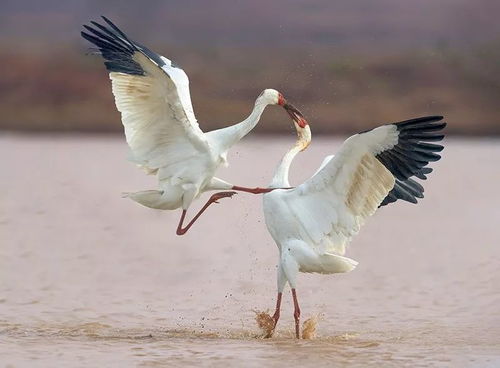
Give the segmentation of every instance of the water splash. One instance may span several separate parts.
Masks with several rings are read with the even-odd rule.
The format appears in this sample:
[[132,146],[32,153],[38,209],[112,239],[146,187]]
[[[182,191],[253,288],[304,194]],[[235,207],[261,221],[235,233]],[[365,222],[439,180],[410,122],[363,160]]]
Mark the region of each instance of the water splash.
[[273,336],[275,324],[273,319],[271,315],[266,311],[261,311],[261,312],[254,310],[255,314],[256,312],[256,317],[255,317],[257,324],[259,328],[262,332],[262,337],[265,338],[269,338]]
[[316,333],[318,322],[319,319],[317,315],[315,315],[304,321],[302,328],[302,339],[306,339],[311,340],[316,338]]
[[[273,336],[275,329],[275,325],[273,317],[266,311],[260,311],[254,310],[255,314],[256,314],[255,319],[259,328],[262,332],[261,337],[264,338],[270,338]],[[314,315],[308,319],[303,322],[302,329],[302,339],[306,339],[311,340],[316,338],[316,332],[318,324],[319,319],[318,315]]]

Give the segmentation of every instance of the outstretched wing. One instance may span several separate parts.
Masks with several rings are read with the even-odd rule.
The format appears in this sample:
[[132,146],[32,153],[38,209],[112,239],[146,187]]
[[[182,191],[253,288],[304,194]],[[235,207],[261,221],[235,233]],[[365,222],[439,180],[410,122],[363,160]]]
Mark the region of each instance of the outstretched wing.
[[208,143],[195,118],[190,97],[188,77],[182,69],[168,59],[131,40],[107,18],[102,17],[108,26],[91,21],[92,26],[83,25],[88,32],[82,31],[81,35],[96,46],[105,60],[106,67],[109,72],[117,108],[121,113],[127,142],[132,152],[132,160],[150,171],[187,160],[191,157],[210,151]]
[[372,130],[355,135],[345,141],[336,155],[326,159],[316,174],[295,189],[283,192],[282,197],[289,207],[295,218],[299,220],[302,234],[306,234],[310,243],[321,252],[333,252],[341,255],[345,253],[345,246],[352,236],[356,234],[366,218],[373,214],[379,206],[401,199],[414,203],[423,196],[423,187],[411,177],[424,178],[431,169],[425,166],[431,161],[436,161],[441,157],[434,152],[441,151],[443,147],[429,142],[441,141],[444,136],[436,133],[444,128],[445,124],[440,116],[430,116],[381,126]]

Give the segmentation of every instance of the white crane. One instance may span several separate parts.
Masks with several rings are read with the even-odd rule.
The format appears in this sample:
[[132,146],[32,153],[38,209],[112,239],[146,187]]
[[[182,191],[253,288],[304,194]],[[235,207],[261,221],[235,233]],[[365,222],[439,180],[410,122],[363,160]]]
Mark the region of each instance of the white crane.
[[[294,119],[299,118],[280,93],[272,89],[266,89],[257,98],[253,109],[249,116],[240,123],[221,129],[205,133],[200,128],[194,115],[190,94],[188,77],[180,67],[170,60],[133,41],[108,19],[102,16],[107,26],[92,21],[92,26],[83,25],[88,32],[82,31],[81,35],[96,46],[105,60],[105,65],[110,74],[116,106],[121,113],[126,139],[131,151],[130,159],[141,167],[149,174],[156,174],[159,181],[159,190],[150,190],[125,194],[131,199],[147,207],[164,210],[183,209],[177,232],[178,236],[184,234],[210,204],[222,198],[234,195],[236,190],[258,194],[268,192],[268,188],[251,188],[234,185],[215,177],[215,172],[220,165],[227,164],[227,151],[254,128],[267,105],[277,104],[283,106]],[[214,194],[187,226],[182,227],[190,203],[204,192],[211,190],[234,190]]]
[[[424,188],[413,177],[423,179],[433,170],[426,165],[431,161],[437,161],[441,157],[435,152],[440,152],[444,146],[428,142],[443,140],[444,135],[436,134],[446,126],[441,116],[429,116],[386,125],[352,136],[344,142],[335,156],[327,156],[315,174],[299,186],[289,189],[277,189],[263,195],[265,220],[268,230],[279,248],[280,258],[278,267],[277,284],[278,293],[275,313],[273,317],[275,328],[279,318],[282,294],[286,282],[290,285],[293,297],[296,337],[299,338],[299,325],[300,311],[296,291],[296,280],[298,272],[329,274],[352,271],[358,263],[344,256],[346,246],[365,221],[379,207],[400,199],[417,204],[417,198],[423,198]],[[295,124],[298,135],[297,143],[285,154],[275,172],[270,187],[275,188],[290,187],[288,176],[289,168],[295,156],[309,145],[311,138],[310,128],[303,119],[302,125]]]

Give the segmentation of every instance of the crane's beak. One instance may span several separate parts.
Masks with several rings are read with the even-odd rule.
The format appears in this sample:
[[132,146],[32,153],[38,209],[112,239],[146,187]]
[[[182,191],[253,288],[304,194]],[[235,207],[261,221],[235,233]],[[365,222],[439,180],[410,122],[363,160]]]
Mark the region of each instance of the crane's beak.
[[305,128],[308,124],[308,123],[301,112],[294,106],[288,102],[283,105],[283,107],[296,124],[301,128]]

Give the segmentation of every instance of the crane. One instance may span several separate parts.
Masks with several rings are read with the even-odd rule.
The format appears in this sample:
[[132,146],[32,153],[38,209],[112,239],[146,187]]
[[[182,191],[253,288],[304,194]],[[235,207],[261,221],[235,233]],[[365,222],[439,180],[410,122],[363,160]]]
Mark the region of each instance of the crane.
[[300,124],[295,123],[298,138],[294,146],[284,155],[273,176],[270,187],[277,189],[263,195],[263,207],[266,225],[279,250],[280,257],[278,266],[277,283],[278,292],[275,312],[273,318],[275,328],[280,316],[282,294],[286,284],[290,284],[293,300],[296,338],[300,337],[300,310],[296,290],[298,272],[327,274],[349,272],[358,264],[355,260],[345,257],[346,246],[364,223],[378,208],[400,200],[417,204],[417,198],[423,198],[424,188],[415,178],[425,180],[432,170],[427,163],[441,159],[439,153],[444,147],[433,142],[441,141],[445,135],[439,133],[446,125],[440,116],[428,116],[380,126],[352,136],[343,143],[335,156],[327,156],[313,176],[295,188],[280,189],[290,187],[288,175],[290,166],[295,156],[309,146],[312,137],[309,125],[303,118]]
[[[294,119],[301,119],[280,92],[273,89],[266,89],[259,95],[249,116],[238,124],[204,133],[201,129],[195,117],[191,101],[188,76],[176,63],[165,57],[159,55],[137,42],[133,41],[111,21],[103,15],[104,25],[91,20],[91,25],[84,25],[85,31],[81,32],[81,36],[96,46],[103,58],[111,80],[116,106],[121,115],[127,143],[130,148],[130,160],[150,174],[158,176],[159,190],[148,190],[125,194],[125,196],[140,204],[154,209],[171,210],[182,208],[182,213],[176,232],[179,236],[185,234],[202,213],[212,204],[223,198],[230,197],[239,191],[257,194],[268,192],[270,188],[252,188],[234,185],[216,177],[215,172],[222,165],[227,165],[227,151],[255,127],[267,105],[281,105]],[[211,190],[224,190],[224,192],[215,193],[187,225],[183,227],[187,210],[193,201],[203,193]]]

